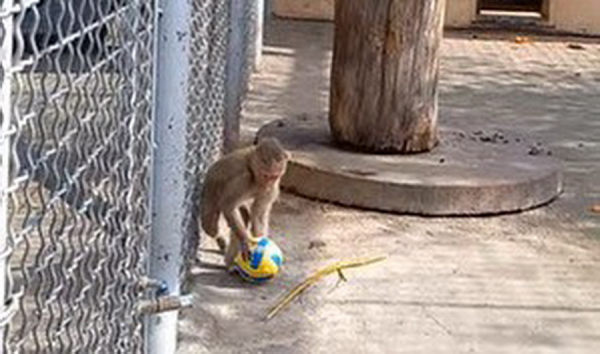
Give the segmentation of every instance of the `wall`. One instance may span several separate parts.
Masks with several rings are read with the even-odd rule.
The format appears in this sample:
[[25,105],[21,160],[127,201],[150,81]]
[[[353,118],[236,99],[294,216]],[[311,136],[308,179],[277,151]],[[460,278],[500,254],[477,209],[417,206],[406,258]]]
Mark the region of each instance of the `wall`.
[[476,14],[477,0],[446,0],[446,6],[445,25],[448,27],[465,27],[470,26],[471,22],[475,20]]
[[272,0],[273,2],[272,7],[274,12],[277,16],[284,17],[307,19],[326,20],[333,20],[334,16],[334,0]]
[[[549,7],[548,22],[559,30],[583,33],[591,33],[600,34],[600,0],[550,0]],[[334,16],[334,0],[272,0],[275,14],[282,17],[323,20],[332,20]],[[445,21],[447,27],[468,27],[476,18],[477,0],[447,0]]]
[[557,29],[582,33],[589,33],[600,34],[600,0],[550,0],[549,17],[550,24],[556,26]]
[[[334,16],[334,0],[272,0],[272,6],[274,13],[278,16],[292,18],[322,20],[333,20]],[[447,0],[446,11],[446,24],[454,27],[467,26],[475,19],[476,5],[476,0]]]

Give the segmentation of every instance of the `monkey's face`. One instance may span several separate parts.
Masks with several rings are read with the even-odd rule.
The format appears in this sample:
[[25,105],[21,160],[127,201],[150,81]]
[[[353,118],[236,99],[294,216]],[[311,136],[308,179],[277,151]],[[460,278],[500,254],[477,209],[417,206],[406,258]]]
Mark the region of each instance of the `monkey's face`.
[[259,185],[264,186],[269,186],[273,184],[281,178],[285,172],[287,165],[287,160],[283,160],[279,161],[270,160],[272,161],[260,161],[255,172],[255,177]]
[[254,153],[253,170],[256,181],[260,186],[265,187],[272,185],[280,179],[285,172],[290,155],[287,151],[283,149],[278,141],[273,138],[266,138],[259,143]]

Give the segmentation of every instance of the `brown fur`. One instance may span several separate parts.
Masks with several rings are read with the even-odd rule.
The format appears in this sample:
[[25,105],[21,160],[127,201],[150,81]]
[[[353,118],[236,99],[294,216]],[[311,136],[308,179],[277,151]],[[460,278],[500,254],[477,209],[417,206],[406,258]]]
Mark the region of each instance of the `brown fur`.
[[[202,229],[210,236],[216,239],[222,252],[225,253],[225,263],[228,268],[241,247],[243,254],[247,258],[250,244],[254,242],[255,238],[268,235],[269,218],[272,205],[279,195],[279,189],[280,179],[285,172],[289,155],[275,138],[267,138],[253,146],[237,150],[225,156],[212,165],[207,174],[202,191],[201,200],[201,221]],[[231,230],[231,234],[229,245],[219,234],[219,219],[222,214]],[[250,203],[250,210],[246,208],[246,203]]]

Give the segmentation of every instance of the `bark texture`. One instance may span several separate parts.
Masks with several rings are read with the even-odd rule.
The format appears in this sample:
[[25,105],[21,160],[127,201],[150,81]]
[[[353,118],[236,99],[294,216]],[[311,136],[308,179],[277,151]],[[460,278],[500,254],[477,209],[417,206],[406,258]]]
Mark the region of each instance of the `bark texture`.
[[409,153],[427,151],[437,145],[438,83],[440,44],[443,33],[443,19],[445,0],[337,0],[335,10],[335,41],[332,67],[329,121],[333,139],[337,142],[364,151],[388,153]]

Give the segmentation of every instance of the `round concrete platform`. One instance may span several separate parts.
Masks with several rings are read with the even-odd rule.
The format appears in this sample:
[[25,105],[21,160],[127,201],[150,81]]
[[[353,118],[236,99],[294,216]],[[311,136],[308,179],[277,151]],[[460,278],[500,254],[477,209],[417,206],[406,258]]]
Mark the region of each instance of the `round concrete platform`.
[[361,153],[339,149],[331,143],[326,118],[302,117],[276,121],[262,127],[258,133],[258,137],[271,136],[277,137],[293,156],[282,182],[283,189],[308,197],[346,205],[384,211],[425,215],[478,215],[504,213],[524,210],[548,203],[562,191],[562,179],[561,166],[548,149],[520,134],[503,130],[475,130],[468,132],[450,128],[440,128],[440,143],[432,152],[412,155],[378,155]]

